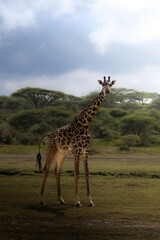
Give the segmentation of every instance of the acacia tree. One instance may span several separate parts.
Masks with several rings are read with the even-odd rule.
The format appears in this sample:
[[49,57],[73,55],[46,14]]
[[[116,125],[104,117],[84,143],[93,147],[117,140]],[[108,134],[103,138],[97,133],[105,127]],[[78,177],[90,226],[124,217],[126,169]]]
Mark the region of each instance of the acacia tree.
[[140,92],[133,89],[119,88],[114,88],[110,94],[108,96],[103,105],[104,106],[113,108],[119,106],[123,104],[128,104],[135,103],[133,104],[139,103],[137,104],[143,105],[148,104],[155,100],[159,96],[157,93],[151,92]]
[[152,101],[152,103],[150,107],[150,108],[154,108],[158,110],[160,110],[160,95],[158,95],[158,97]]
[[128,100],[132,102],[138,102],[143,105],[148,104],[146,103],[150,103],[155,100],[158,96],[158,94],[153,92],[142,92],[134,91],[127,94],[127,96]]
[[120,107],[119,106],[124,103],[128,103],[130,100],[129,96],[135,94],[135,90],[131,89],[121,88],[114,88],[108,96],[103,104],[103,106],[112,108],[116,107]]
[[42,108],[42,107],[51,105],[52,103],[58,99],[61,99],[67,96],[63,93],[59,91],[47,90],[46,89],[36,88],[27,87],[16,91],[16,92],[11,95],[11,97],[22,98],[24,99],[30,104],[37,109]]
[[10,97],[4,96],[0,96],[0,110],[2,110],[6,112],[8,111],[9,112],[15,112],[20,110],[24,108],[25,106],[25,100],[23,99],[22,98],[20,102],[19,99],[17,99]]

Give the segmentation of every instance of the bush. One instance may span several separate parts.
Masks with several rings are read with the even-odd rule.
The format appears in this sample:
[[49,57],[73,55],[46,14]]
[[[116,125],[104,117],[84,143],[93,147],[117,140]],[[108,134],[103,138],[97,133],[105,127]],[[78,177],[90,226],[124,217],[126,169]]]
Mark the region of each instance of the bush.
[[120,141],[118,145],[119,145],[121,151],[122,150],[129,150],[131,146],[132,147],[136,146],[138,145],[140,141],[140,137],[136,135],[129,134],[129,135],[122,136],[120,139]]
[[20,131],[18,131],[16,135],[16,143],[18,144],[29,145],[38,144],[38,141],[39,139],[36,134],[35,136],[34,134],[29,132],[23,133]]
[[153,133],[154,129],[155,118],[136,113],[132,114],[131,114],[122,118],[121,123],[121,134],[124,135],[138,135],[140,138],[140,144],[143,146],[147,146],[149,142],[149,136]]
[[12,137],[9,125],[7,123],[3,122],[1,122],[0,127],[0,143],[3,144],[11,144],[12,142]]
[[123,117],[127,115],[127,111],[125,111],[121,109],[112,109],[110,112],[111,115],[116,118]]
[[33,124],[36,124],[41,122],[42,114],[42,112],[34,109],[29,109],[31,110],[24,110],[12,115],[9,120],[9,124],[16,129],[20,129],[25,131],[29,129]]

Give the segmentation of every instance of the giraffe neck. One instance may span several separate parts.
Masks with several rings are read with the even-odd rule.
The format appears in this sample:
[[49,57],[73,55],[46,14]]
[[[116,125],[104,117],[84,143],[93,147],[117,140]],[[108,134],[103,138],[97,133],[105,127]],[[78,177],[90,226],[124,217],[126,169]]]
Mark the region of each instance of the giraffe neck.
[[96,98],[83,110],[78,114],[75,117],[73,121],[75,123],[79,123],[81,125],[85,126],[89,126],[89,125],[94,118],[102,104],[107,94],[103,89],[102,90]]

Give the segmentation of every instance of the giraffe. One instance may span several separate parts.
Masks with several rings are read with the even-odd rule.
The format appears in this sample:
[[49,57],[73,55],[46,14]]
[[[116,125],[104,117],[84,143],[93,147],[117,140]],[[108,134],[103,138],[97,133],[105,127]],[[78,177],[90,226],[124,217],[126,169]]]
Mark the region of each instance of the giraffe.
[[75,178],[75,206],[80,207],[81,203],[79,199],[78,188],[79,172],[79,168],[80,156],[82,156],[84,165],[86,185],[88,202],[88,206],[94,206],[91,196],[89,182],[88,154],[88,150],[91,139],[88,128],[102,104],[106,96],[106,95],[110,93],[110,89],[116,81],[110,81],[110,75],[107,81],[105,76],[104,81],[98,80],[99,84],[102,85],[102,89],[99,94],[87,107],[74,117],[73,121],[67,125],[63,127],[57,129],[50,134],[44,136],[40,139],[39,144],[39,152],[37,155],[37,163],[39,164],[39,168],[41,171],[41,162],[40,145],[44,137],[48,137],[48,143],[46,153],[46,160],[45,165],[43,169],[43,180],[41,188],[40,197],[40,204],[44,204],[43,198],[43,194],[48,173],[53,160],[56,156],[56,165],[54,171],[56,179],[57,187],[58,199],[61,204],[65,204],[61,193],[60,176],[62,165],[65,159],[68,154],[74,154],[74,166],[75,170],[74,174]]

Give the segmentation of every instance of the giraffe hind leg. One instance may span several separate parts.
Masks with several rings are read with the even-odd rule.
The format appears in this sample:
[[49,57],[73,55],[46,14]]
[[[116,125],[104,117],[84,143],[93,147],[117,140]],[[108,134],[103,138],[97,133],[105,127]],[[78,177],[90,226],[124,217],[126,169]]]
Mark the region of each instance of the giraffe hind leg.
[[53,160],[55,156],[56,152],[54,151],[55,152],[50,152],[48,148],[47,150],[46,159],[45,167],[44,165],[43,172],[43,180],[41,188],[40,197],[40,204],[42,205],[46,205],[44,204],[43,195],[46,181],[49,171],[50,168]]
[[65,205],[65,203],[62,196],[61,191],[60,176],[61,169],[64,161],[66,157],[66,155],[60,152],[58,152],[56,156],[57,160],[56,166],[54,171],[55,173],[55,174],[57,185],[58,201],[59,199],[60,204]]

